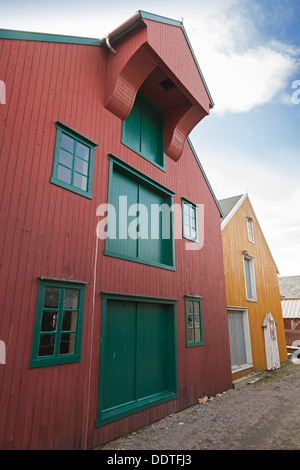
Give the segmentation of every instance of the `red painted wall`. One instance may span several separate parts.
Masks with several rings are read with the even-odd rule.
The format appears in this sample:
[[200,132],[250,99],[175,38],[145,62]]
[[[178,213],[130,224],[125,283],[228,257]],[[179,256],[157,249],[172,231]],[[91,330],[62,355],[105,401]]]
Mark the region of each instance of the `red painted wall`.
[[[1,161],[0,184],[0,252],[1,258],[0,281],[0,338],[7,346],[6,365],[0,365],[0,449],[77,449],[92,448],[194,403],[203,395],[214,395],[231,387],[231,375],[220,223],[220,214],[188,143],[177,163],[166,157],[166,173],[160,170],[121,144],[121,120],[104,108],[105,80],[105,51],[97,46],[90,46],[11,40],[0,40],[1,79],[6,83],[6,105],[0,105],[0,143]],[[95,429],[97,407],[101,320],[101,291],[125,293],[177,299],[179,398],[105,426]],[[184,240],[175,240],[176,272],[104,256],[104,242],[96,239],[96,206],[107,201],[108,153],[112,153],[177,193],[174,202],[181,204],[181,196],[204,206],[204,221],[205,241],[200,251],[186,251]],[[29,369],[38,287],[38,276],[87,282],[82,335],[81,361],[77,363]],[[58,120],[98,143],[95,153],[93,177],[93,200],[87,199],[50,183],[52,171],[56,129],[55,124]],[[184,295],[203,295],[203,316],[204,346],[186,349]]]

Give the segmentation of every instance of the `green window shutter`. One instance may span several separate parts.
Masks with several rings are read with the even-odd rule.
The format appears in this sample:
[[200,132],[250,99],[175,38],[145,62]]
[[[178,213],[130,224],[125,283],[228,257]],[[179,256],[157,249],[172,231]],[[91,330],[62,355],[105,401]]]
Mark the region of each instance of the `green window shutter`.
[[139,154],[141,153],[141,100],[137,97],[134,105],[128,117],[124,123],[123,121],[122,138],[122,142],[132,149],[134,151]]
[[173,193],[115,157],[110,156],[109,186],[108,195],[108,209],[112,205],[116,217],[111,219],[108,214],[108,235],[106,239],[105,254],[125,259],[168,269],[175,270],[173,214],[172,210],[173,204]]
[[186,321],[186,333],[187,347],[199,346],[204,344],[203,337],[202,314],[202,300],[198,298],[190,297],[185,296]]
[[141,156],[160,168],[165,170],[164,139],[164,121],[163,114],[153,103],[140,93],[136,97],[133,107],[127,119],[123,122],[122,133],[122,143]]
[[103,294],[103,300],[99,378],[98,407],[97,426],[103,425],[120,418],[175,398],[178,396],[177,384],[176,321],[176,312],[175,301],[143,298],[139,297],[133,299],[129,296],[114,294]]
[[[173,251],[173,244],[172,229],[170,221],[171,210],[171,203],[170,198],[157,193],[145,186],[141,185],[139,193],[139,203],[143,204],[147,208],[148,216],[148,237],[145,239],[141,238],[138,240],[139,244],[139,255],[141,259],[147,259],[151,262],[155,262],[171,266],[173,263],[173,259],[172,255]],[[159,207],[161,210],[152,210]]]
[[[115,208],[116,214],[116,220],[111,222],[116,224],[115,230],[116,236],[114,239],[106,238],[106,251],[109,252],[136,259],[138,256],[137,240],[132,239],[128,235],[128,224],[133,218],[128,216],[125,210],[138,202],[138,184],[134,179],[130,178],[116,167],[111,165],[109,184],[110,188],[108,202]],[[123,206],[126,202],[126,208],[124,211]],[[121,200],[120,201],[120,197],[125,199]]]
[[81,337],[83,314],[85,284],[72,281],[62,281],[40,278],[39,284],[32,350],[30,368],[58,364],[80,361]]
[[92,185],[93,171],[94,151],[97,145],[89,139],[63,124],[57,121],[56,126],[57,128],[52,177],[49,181],[64,188],[70,190],[88,198],[92,199]]

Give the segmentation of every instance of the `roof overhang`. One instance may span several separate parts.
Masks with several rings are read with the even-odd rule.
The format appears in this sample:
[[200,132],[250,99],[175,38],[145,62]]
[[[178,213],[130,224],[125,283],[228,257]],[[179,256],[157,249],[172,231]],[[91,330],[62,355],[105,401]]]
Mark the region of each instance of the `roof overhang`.
[[214,104],[201,71],[194,54],[182,23],[162,17],[140,11],[109,34],[100,40],[100,45],[107,48],[106,88],[105,107],[114,114],[123,120],[127,118],[132,108],[136,95],[139,90],[147,96],[164,112],[165,120],[165,153],[176,162],[180,156],[187,138],[192,129],[209,113]]

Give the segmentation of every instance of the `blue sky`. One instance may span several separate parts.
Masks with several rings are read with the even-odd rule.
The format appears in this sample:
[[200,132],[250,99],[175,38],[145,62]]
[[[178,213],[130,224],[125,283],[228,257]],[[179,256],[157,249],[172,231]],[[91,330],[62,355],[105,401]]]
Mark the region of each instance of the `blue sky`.
[[300,275],[300,135],[299,131],[300,113],[300,0],[175,0],[169,1],[147,0],[110,1],[94,0],[50,0],[39,1],[31,0],[0,0],[0,28],[44,32],[101,38],[139,10],[143,10],[177,20],[183,20],[186,31],[215,103],[215,109],[192,132],[190,137],[214,191],[218,199],[248,192],[252,204],[281,276]]

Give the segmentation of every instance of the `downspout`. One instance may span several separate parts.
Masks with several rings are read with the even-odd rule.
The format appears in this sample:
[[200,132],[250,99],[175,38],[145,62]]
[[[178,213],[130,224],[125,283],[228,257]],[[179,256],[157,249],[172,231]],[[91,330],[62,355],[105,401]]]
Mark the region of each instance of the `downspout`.
[[113,54],[117,54],[116,50],[110,45],[109,39],[109,35],[107,36],[105,41],[107,46]]

